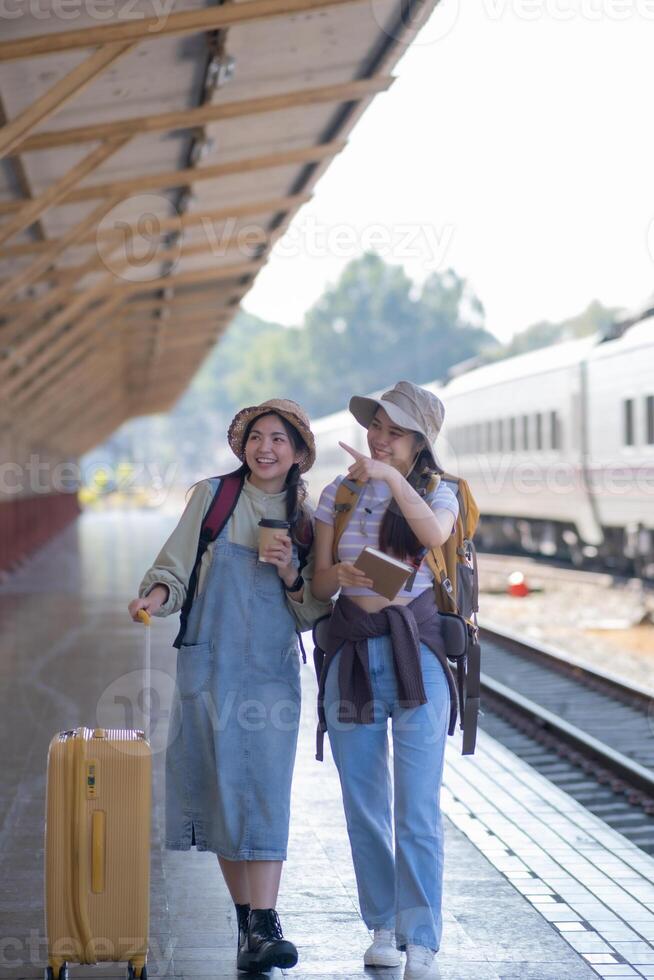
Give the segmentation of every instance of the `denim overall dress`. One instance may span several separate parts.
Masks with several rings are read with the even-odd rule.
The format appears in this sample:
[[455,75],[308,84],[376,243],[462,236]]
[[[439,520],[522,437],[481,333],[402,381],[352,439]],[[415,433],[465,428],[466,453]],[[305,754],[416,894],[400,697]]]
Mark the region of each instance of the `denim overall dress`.
[[177,660],[177,681],[173,699],[166,759],[166,848],[186,851],[194,842],[198,850],[210,850],[229,860],[285,860],[290,818],[290,794],[297,742],[301,700],[299,652],[294,620],[289,610],[276,566],[258,561],[258,551],[229,541],[227,524],[213,544],[213,555],[201,593],[194,600]]

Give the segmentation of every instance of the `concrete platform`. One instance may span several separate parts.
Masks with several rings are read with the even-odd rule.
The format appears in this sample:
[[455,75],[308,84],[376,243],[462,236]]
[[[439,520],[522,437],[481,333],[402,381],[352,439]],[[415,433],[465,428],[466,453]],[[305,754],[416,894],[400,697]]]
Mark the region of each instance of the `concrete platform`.
[[[125,607],[175,519],[170,515],[135,513],[86,514],[0,590],[0,704],[2,759],[0,797],[0,977],[41,977],[45,959],[42,892],[43,826],[46,751],[50,737],[57,730],[83,724],[142,726],[143,718],[133,696],[141,687],[142,629],[131,622]],[[586,824],[584,841],[569,840],[571,821],[579,830],[586,812],[556,790],[550,800],[547,783],[490,739],[484,739],[474,760],[460,758],[455,743],[449,749],[444,805],[447,814],[443,945],[437,959],[443,980],[580,980],[599,976],[648,976],[643,947],[633,950],[641,965],[629,965],[629,943],[650,944],[632,920],[634,911],[652,916],[651,894],[639,891],[653,864],[627,845],[617,865],[597,866],[616,841],[598,840],[599,821]],[[303,723],[295,779],[290,852],[278,905],[285,932],[299,946],[300,964],[286,973],[297,980],[377,977],[399,980],[402,970],[363,970],[362,953],[370,937],[359,916],[337,775],[327,748],[323,765],[314,761],[315,681],[310,663],[303,670]],[[174,672],[176,616],[153,626],[153,680],[162,697],[162,713],[152,733],[155,763],[150,976],[236,978],[234,911],[212,854],[166,852],[162,845],[163,752],[167,702]],[[616,943],[605,953],[606,938],[588,932],[593,910],[598,922],[604,909]],[[125,976],[121,967],[71,967],[71,978]],[[598,895],[597,890],[610,885],[613,869],[620,880],[617,893]],[[590,871],[579,858],[585,846],[593,850]],[[589,951],[588,940],[604,943],[599,952]],[[621,916],[608,906],[624,898]],[[578,860],[571,872],[564,870],[570,858]],[[622,935],[624,957],[615,949]],[[615,961],[592,962],[594,954]]]

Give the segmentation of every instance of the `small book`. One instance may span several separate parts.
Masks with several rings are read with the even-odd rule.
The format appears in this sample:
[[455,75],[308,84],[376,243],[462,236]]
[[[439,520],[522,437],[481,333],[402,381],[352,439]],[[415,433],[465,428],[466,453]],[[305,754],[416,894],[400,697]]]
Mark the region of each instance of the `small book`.
[[366,545],[354,563],[354,567],[363,571],[373,582],[374,591],[390,600],[394,599],[414,570],[413,566]]

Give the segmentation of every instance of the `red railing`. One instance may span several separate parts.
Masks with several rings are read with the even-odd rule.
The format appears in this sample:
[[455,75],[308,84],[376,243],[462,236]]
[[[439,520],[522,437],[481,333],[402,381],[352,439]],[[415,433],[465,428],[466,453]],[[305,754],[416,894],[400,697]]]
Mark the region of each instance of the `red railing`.
[[81,513],[76,493],[54,493],[0,500],[0,571],[9,571],[44,544],[76,518]]

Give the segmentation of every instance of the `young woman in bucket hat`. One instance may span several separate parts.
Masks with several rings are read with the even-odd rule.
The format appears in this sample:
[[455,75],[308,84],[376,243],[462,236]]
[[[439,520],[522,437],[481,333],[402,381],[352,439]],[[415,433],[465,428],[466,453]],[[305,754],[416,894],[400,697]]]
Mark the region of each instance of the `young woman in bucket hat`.
[[[311,521],[303,475],[315,462],[315,443],[306,414],[295,401],[274,399],[240,410],[229,427],[228,442],[242,464],[236,475],[243,481],[231,515],[194,572],[202,524],[221,482],[234,477],[206,479],[197,485],[179,523],[140,583],[139,596],[128,605],[133,620],[142,608],[152,615],[167,616],[184,608],[187,617],[178,654],[177,676],[166,756],[166,847],[177,850],[214,850],[236,907],[238,927],[238,968],[254,972],[296,965],[297,948],[284,938],[275,907],[288,838],[291,783],[296,750],[300,709],[300,664],[295,628],[306,629],[328,608],[313,598],[309,585],[313,574],[313,552],[299,575],[299,543],[307,541],[306,524]],[[289,522],[290,536],[280,532],[259,560],[258,523],[263,518]],[[190,581],[197,581],[190,611],[186,602]]]
[[[316,513],[316,563],[312,589],[317,597],[327,599],[341,589],[329,625],[319,696],[325,715],[332,753],[339,772],[362,916],[375,937],[363,957],[368,966],[399,966],[401,949],[407,951],[404,980],[423,980],[438,976],[434,955],[440,944],[443,843],[439,796],[453,685],[446,659],[431,574],[424,559],[426,550],[442,544],[452,532],[459,511],[455,495],[441,483],[431,495],[425,489],[432,473],[438,469],[433,448],[444,418],[443,405],[435,395],[405,380],[376,399],[357,396],[350,400],[350,411],[367,430],[369,457],[341,444],[351,459],[347,477],[339,476],[323,490]],[[413,564],[417,574],[391,602],[372,591],[372,583],[353,563],[366,544]],[[364,484],[333,556],[336,493],[343,478]],[[390,718],[393,738],[393,771],[389,771],[387,729]]]

